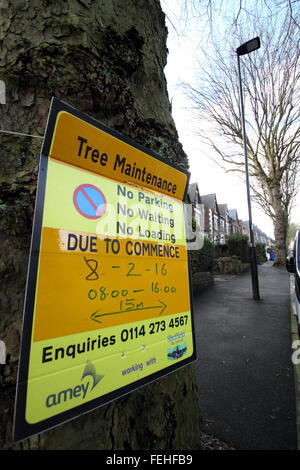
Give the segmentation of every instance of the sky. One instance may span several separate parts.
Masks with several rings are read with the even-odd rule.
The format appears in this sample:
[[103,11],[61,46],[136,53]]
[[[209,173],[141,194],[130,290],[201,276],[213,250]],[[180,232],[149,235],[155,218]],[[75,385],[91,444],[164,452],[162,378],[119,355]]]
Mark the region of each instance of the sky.
[[[180,141],[189,159],[191,176],[190,182],[197,182],[201,195],[216,193],[218,203],[228,205],[228,209],[237,209],[238,215],[242,220],[249,220],[245,178],[231,172],[227,172],[214,162],[212,151],[205,146],[196,135],[197,124],[192,115],[187,98],[179,84],[184,81],[190,83],[195,79],[196,63],[199,58],[199,51],[197,47],[199,40],[198,28],[191,23],[185,36],[179,36],[180,28],[177,29],[177,14],[174,0],[172,2],[162,1],[163,10],[167,14],[166,23],[169,32],[168,36],[167,45],[169,52],[166,66],[164,71],[166,76],[169,96],[172,106],[172,113],[179,136]],[[265,215],[259,207],[252,203],[252,222],[270,237],[274,238],[273,224],[270,218]],[[300,219],[297,215],[300,209],[299,197],[291,218],[296,222]]]

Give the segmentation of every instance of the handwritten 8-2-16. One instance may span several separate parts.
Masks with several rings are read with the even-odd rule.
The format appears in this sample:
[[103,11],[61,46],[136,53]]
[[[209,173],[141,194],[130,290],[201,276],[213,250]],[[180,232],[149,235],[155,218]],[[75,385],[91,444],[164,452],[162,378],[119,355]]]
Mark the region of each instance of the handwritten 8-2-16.
[[[143,265],[143,272],[136,268],[135,263],[130,262],[123,266],[117,265],[112,265],[106,266],[106,269],[123,272],[124,279],[134,277],[140,278],[147,274],[145,281],[141,281],[139,285],[135,283],[133,287],[129,287],[123,284],[120,279],[121,286],[116,287],[112,285],[109,287],[102,285],[90,287],[90,281],[87,293],[88,298],[94,306],[104,303],[107,300],[117,300],[118,302],[113,309],[109,311],[104,311],[99,305],[91,315],[91,319],[102,324],[106,317],[115,316],[135,311],[147,311],[151,310],[155,316],[160,316],[163,314],[167,314],[166,310],[169,296],[172,296],[176,294],[177,289],[173,282],[167,281],[168,273],[166,263],[152,263],[148,263]],[[88,259],[84,257],[85,262],[92,272],[87,275],[85,279],[88,281],[101,279],[105,278],[104,273],[98,275],[98,261],[95,259]],[[154,298],[146,303],[144,296],[147,290]],[[148,279],[150,272],[155,278]],[[154,279],[158,276],[159,282]],[[158,297],[163,297],[163,300]]]

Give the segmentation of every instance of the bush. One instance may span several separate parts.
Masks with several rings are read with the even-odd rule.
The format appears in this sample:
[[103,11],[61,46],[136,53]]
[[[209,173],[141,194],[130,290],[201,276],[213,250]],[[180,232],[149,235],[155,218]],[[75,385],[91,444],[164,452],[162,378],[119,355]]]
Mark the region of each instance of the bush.
[[211,272],[214,270],[215,254],[215,249],[213,243],[206,236],[204,239],[204,243],[203,247],[199,252],[199,260],[200,272],[207,272],[207,271]]
[[215,256],[215,251],[213,243],[205,236],[203,246],[201,250],[193,251],[191,252],[192,268],[192,273],[201,272],[214,272]]
[[246,263],[250,261],[249,249],[248,240],[248,236],[240,233],[236,233],[236,234],[230,236],[227,240],[228,252],[228,256],[236,256],[240,259],[242,263]]
[[217,260],[219,268],[220,273],[223,274],[237,274],[242,271],[241,270],[242,263],[236,255],[231,256],[233,257],[221,257]]
[[256,243],[256,252],[257,262],[258,264],[262,264],[267,261],[266,252],[266,248],[264,243]]
[[226,256],[228,253],[228,248],[227,244],[223,244],[217,243],[218,244],[214,244],[215,248],[215,254],[216,258],[218,258]]

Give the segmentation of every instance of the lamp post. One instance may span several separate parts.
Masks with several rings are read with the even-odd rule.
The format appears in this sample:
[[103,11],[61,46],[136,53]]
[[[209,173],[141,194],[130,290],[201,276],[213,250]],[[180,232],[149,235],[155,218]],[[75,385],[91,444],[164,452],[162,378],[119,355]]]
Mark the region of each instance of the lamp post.
[[249,174],[248,165],[247,149],[246,134],[245,123],[244,108],[242,88],[241,74],[240,61],[240,56],[251,53],[253,51],[257,50],[260,46],[260,40],[258,36],[238,47],[236,51],[237,55],[238,65],[239,85],[240,89],[241,113],[242,120],[243,142],[245,162],[246,183],[247,191],[247,196],[249,219],[250,243],[251,265],[252,290],[253,294],[253,299],[260,300],[259,290],[258,275],[257,267],[256,248],[254,240],[252,221],[251,201],[250,196]]

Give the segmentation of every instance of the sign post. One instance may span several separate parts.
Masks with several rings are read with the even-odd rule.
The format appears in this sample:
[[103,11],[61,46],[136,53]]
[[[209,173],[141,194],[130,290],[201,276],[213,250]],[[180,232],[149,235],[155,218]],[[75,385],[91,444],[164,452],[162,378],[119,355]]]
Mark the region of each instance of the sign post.
[[68,105],[53,98],[42,151],[24,311],[22,339],[15,410],[14,439],[17,442],[88,412],[188,364],[196,359],[191,298],[190,277],[182,202],[188,185],[189,173],[163,161],[155,154]]

